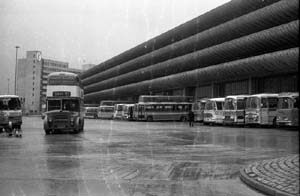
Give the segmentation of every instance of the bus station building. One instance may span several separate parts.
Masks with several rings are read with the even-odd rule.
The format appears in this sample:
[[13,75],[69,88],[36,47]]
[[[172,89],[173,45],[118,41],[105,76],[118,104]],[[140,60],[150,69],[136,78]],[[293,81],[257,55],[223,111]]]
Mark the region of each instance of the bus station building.
[[192,96],[196,98],[209,97],[223,97],[229,95],[246,94],[292,92],[298,91],[299,38],[299,0],[233,0],[214,9],[168,31],[134,47],[83,72],[79,75],[83,83],[86,103],[98,103],[102,100],[137,100],[139,95],[181,95]]

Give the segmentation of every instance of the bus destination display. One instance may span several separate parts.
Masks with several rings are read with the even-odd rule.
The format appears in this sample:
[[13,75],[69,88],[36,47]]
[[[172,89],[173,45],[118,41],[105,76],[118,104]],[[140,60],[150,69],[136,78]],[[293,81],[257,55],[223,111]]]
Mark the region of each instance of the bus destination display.
[[54,91],[53,94],[54,97],[70,97],[71,94],[70,91]]

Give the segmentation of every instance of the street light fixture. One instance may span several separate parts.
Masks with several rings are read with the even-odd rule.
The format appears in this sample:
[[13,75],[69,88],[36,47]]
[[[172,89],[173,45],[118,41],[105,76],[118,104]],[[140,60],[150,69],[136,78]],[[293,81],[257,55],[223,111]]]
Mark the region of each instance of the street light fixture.
[[18,48],[21,48],[19,46],[15,46],[16,50],[16,57],[15,72],[15,95],[17,95],[17,67],[18,63],[17,59],[18,55]]

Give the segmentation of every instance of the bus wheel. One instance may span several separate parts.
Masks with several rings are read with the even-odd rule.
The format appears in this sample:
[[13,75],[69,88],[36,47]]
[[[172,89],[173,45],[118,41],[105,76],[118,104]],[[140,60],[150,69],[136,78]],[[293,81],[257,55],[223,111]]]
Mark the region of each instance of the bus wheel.
[[49,129],[45,129],[45,134],[48,135],[50,134],[50,130]]
[[148,122],[152,122],[153,121],[153,117],[152,116],[148,116],[146,120]]
[[276,120],[277,122],[276,116],[273,120],[273,127],[277,127],[277,123]]
[[77,134],[81,131],[78,129],[74,129],[73,132],[75,134]]
[[180,119],[181,122],[186,122],[187,118],[186,120],[186,117],[182,116]]

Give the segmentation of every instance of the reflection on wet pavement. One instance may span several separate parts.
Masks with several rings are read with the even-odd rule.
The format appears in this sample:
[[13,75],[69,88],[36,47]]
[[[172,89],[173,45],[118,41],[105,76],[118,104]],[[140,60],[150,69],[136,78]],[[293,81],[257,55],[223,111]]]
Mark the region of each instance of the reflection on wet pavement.
[[102,195],[109,196],[130,195],[134,196],[147,195],[238,195],[262,195],[243,184],[238,178],[239,170],[244,166],[255,161],[274,158],[291,154],[298,154],[298,132],[285,130],[254,128],[196,126],[190,129],[186,123],[156,123],[91,120],[87,120],[84,134],[65,134],[43,135],[41,119],[29,119],[25,121],[23,139],[0,137],[0,195],[79,195]]

